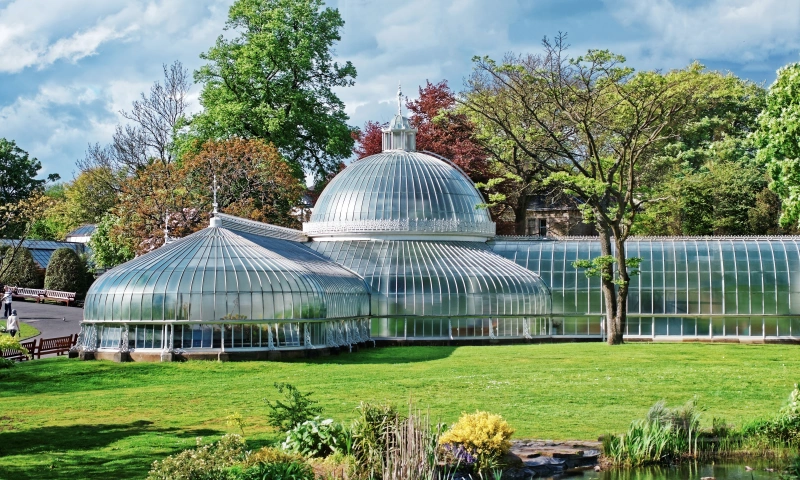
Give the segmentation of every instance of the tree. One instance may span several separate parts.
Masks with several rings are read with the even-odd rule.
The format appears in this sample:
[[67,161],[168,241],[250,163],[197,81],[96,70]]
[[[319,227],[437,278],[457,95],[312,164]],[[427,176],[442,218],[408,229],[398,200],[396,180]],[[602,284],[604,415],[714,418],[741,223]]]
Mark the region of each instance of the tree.
[[143,168],[154,160],[166,164],[173,162],[176,158],[176,150],[174,144],[176,129],[186,123],[187,96],[190,85],[187,71],[180,62],[176,61],[171,65],[163,65],[164,78],[163,83],[156,82],[151,86],[148,96],[141,92],[139,100],[134,101],[130,111],[120,111],[121,115],[132,123],[125,125],[117,125],[110,145],[102,147],[98,144],[90,145],[85,158],[78,161],[78,167],[83,171],[95,170],[99,172],[107,172],[109,176],[97,176],[96,180],[103,180],[109,188],[118,187],[117,171],[133,172]]
[[353,152],[356,156],[358,160],[376,154],[381,153],[382,149],[382,130],[388,127],[388,123],[380,123],[376,121],[367,121],[364,126],[363,130],[356,130],[351,134],[355,142]]
[[60,248],[55,250],[51,256],[46,272],[44,282],[44,288],[52,290],[77,292],[80,295],[84,295],[88,287],[87,281],[87,275],[85,263],[73,249],[69,248]]
[[[766,168],[755,161],[756,150],[750,137],[757,125],[757,117],[765,104],[765,92],[762,87],[732,75],[715,72],[702,72],[701,76],[708,76],[720,87],[714,93],[715,101],[705,103],[693,117],[674,127],[675,135],[658,153],[648,176],[642,179],[642,187],[650,189],[651,202],[645,204],[633,229],[635,234],[654,235],[734,235],[776,233],[778,225],[774,210],[767,206],[778,199],[767,190]],[[753,210],[758,198],[762,198],[761,209]]]
[[594,224],[599,236],[601,257],[575,265],[600,276],[606,312],[606,333],[610,344],[621,343],[626,324],[628,289],[631,275],[637,273],[638,259],[627,259],[625,245],[637,213],[649,199],[640,182],[647,175],[660,148],[674,136],[674,126],[691,117],[692,109],[713,99],[714,81],[701,75],[702,67],[698,65],[665,74],[654,72],[635,72],[624,64],[625,58],[603,50],[589,50],[586,55],[573,59],[566,57],[565,36],[559,35],[554,42],[543,40],[544,55],[508,56],[500,65],[488,58],[476,58],[474,70],[462,99],[462,107],[476,120],[502,135],[494,142],[514,157],[523,158],[531,169],[544,169],[548,175],[546,181],[562,184],[566,192],[579,198],[584,218]]
[[782,200],[782,213],[779,220],[783,227],[800,227],[800,92],[800,63],[792,63],[778,70],[776,80],[768,89],[765,108],[758,118],[758,129],[755,135],[755,142],[758,148],[757,159],[767,167],[772,181],[769,186]]
[[353,144],[343,104],[332,89],[353,85],[357,72],[349,61],[341,66],[332,60],[334,42],[340,41],[339,30],[344,24],[337,9],[323,8],[323,0],[238,0],[230,7],[226,30],[238,32],[238,36],[229,40],[220,35],[212,49],[200,56],[208,63],[195,73],[195,81],[204,84],[200,99],[205,111],[192,118],[190,138],[213,139],[237,137],[262,139],[274,145],[296,170],[296,175],[301,179],[303,167],[321,178],[338,168],[339,163],[350,155]]
[[94,263],[101,268],[111,268],[134,258],[135,252],[135,246],[132,239],[124,238],[117,234],[115,227],[119,226],[120,218],[108,212],[98,224],[88,244],[92,250]]
[[30,251],[26,248],[22,247],[10,248],[5,251],[4,256],[0,265],[0,283],[7,285],[24,288],[41,288],[43,283],[43,277],[39,267],[33,259]]
[[305,188],[294,175],[293,169],[280,155],[276,148],[258,139],[234,138],[219,142],[211,141],[192,149],[197,152],[188,154],[179,165],[154,163],[141,170],[140,174],[129,178],[123,183],[118,204],[112,211],[120,218],[110,230],[118,239],[129,239],[136,253],[145,253],[163,245],[165,226],[169,225],[169,234],[174,237],[182,237],[205,227],[212,209],[212,183],[216,175],[219,187],[218,200],[220,211],[254,220],[290,227],[299,227],[297,220],[291,216],[292,208],[298,205]]
[[0,204],[12,204],[26,198],[35,191],[43,188],[48,181],[56,181],[60,178],[58,174],[49,174],[46,179],[36,179],[42,164],[35,158],[30,158],[27,152],[19,148],[13,140],[10,141],[4,138],[0,138]]

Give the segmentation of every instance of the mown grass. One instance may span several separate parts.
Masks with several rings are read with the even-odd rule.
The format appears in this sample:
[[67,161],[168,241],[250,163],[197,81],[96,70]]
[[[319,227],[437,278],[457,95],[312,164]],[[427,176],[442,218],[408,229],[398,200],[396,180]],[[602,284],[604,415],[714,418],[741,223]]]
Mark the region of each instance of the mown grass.
[[[39,335],[40,331],[34,327],[24,322],[20,322],[20,330],[19,334],[21,339],[25,339]],[[6,328],[6,321],[2,320],[0,323],[0,328]]]
[[245,427],[246,438],[255,446],[277,440],[280,435],[267,427],[264,398],[276,399],[273,382],[289,382],[304,391],[313,391],[328,416],[349,422],[359,401],[408,403],[430,410],[432,417],[453,423],[462,411],[486,410],[503,415],[516,430],[515,438],[594,439],[604,433],[625,431],[633,418],[641,418],[652,404],[663,398],[671,405],[682,404],[697,395],[705,423],[718,416],[732,423],[775,414],[800,376],[800,356],[795,345],[632,344],[612,347],[597,343],[468,347],[400,347],[362,350],[358,353],[294,362],[189,362],[181,364],[86,362],[61,358],[31,361],[0,373],[0,478],[144,478],[152,461],[193,445],[199,435],[207,442],[234,429],[226,425],[225,416],[238,410],[251,426]]

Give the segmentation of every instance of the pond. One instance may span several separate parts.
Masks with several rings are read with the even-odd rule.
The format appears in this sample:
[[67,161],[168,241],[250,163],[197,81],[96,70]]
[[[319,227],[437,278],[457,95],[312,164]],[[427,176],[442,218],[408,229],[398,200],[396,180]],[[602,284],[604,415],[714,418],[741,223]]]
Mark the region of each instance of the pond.
[[[703,464],[699,463],[688,463],[671,467],[647,467],[595,472],[591,470],[553,478],[560,478],[608,480],[687,480],[700,479],[704,477],[713,477],[717,480],[779,480],[782,465],[779,461],[771,460],[750,459],[742,462],[720,462]],[[754,470],[747,470],[748,465]]]

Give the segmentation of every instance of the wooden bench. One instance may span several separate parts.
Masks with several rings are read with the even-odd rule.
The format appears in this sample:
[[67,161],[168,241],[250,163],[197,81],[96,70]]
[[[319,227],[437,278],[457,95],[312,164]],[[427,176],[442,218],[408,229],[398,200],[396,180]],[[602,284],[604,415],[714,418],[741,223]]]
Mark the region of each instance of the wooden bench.
[[36,349],[36,340],[31,340],[29,341],[21,342],[20,345],[24,348],[28,350],[30,357],[26,356],[22,351],[15,349],[8,349],[2,350],[2,357],[7,359],[14,360],[22,361],[27,360],[33,356]]
[[35,298],[38,304],[45,295],[46,291],[47,290],[39,289],[10,287],[12,294],[12,298]]
[[65,302],[66,306],[69,306],[70,302],[75,302],[76,292],[67,292],[51,290],[44,290],[45,294],[40,301],[51,300],[59,302]]
[[35,352],[36,358],[40,358],[44,354],[56,353],[57,355],[61,355],[65,353],[68,353],[72,346],[76,344],[78,334],[68,336],[45,339],[40,338]]

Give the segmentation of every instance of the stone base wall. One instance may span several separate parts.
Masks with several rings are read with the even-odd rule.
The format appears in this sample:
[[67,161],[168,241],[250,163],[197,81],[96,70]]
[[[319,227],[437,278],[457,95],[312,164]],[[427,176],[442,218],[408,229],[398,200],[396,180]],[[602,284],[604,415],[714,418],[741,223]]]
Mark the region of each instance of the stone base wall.
[[120,352],[108,351],[80,352],[73,356],[85,360],[104,360],[118,362],[165,362],[199,360],[224,361],[283,361],[297,359],[324,357],[357,351],[361,348],[372,347],[372,342],[368,344],[353,345],[351,349],[344,347],[331,347],[307,349],[280,350],[240,351],[200,351],[196,352],[186,351],[181,352],[139,351]]

